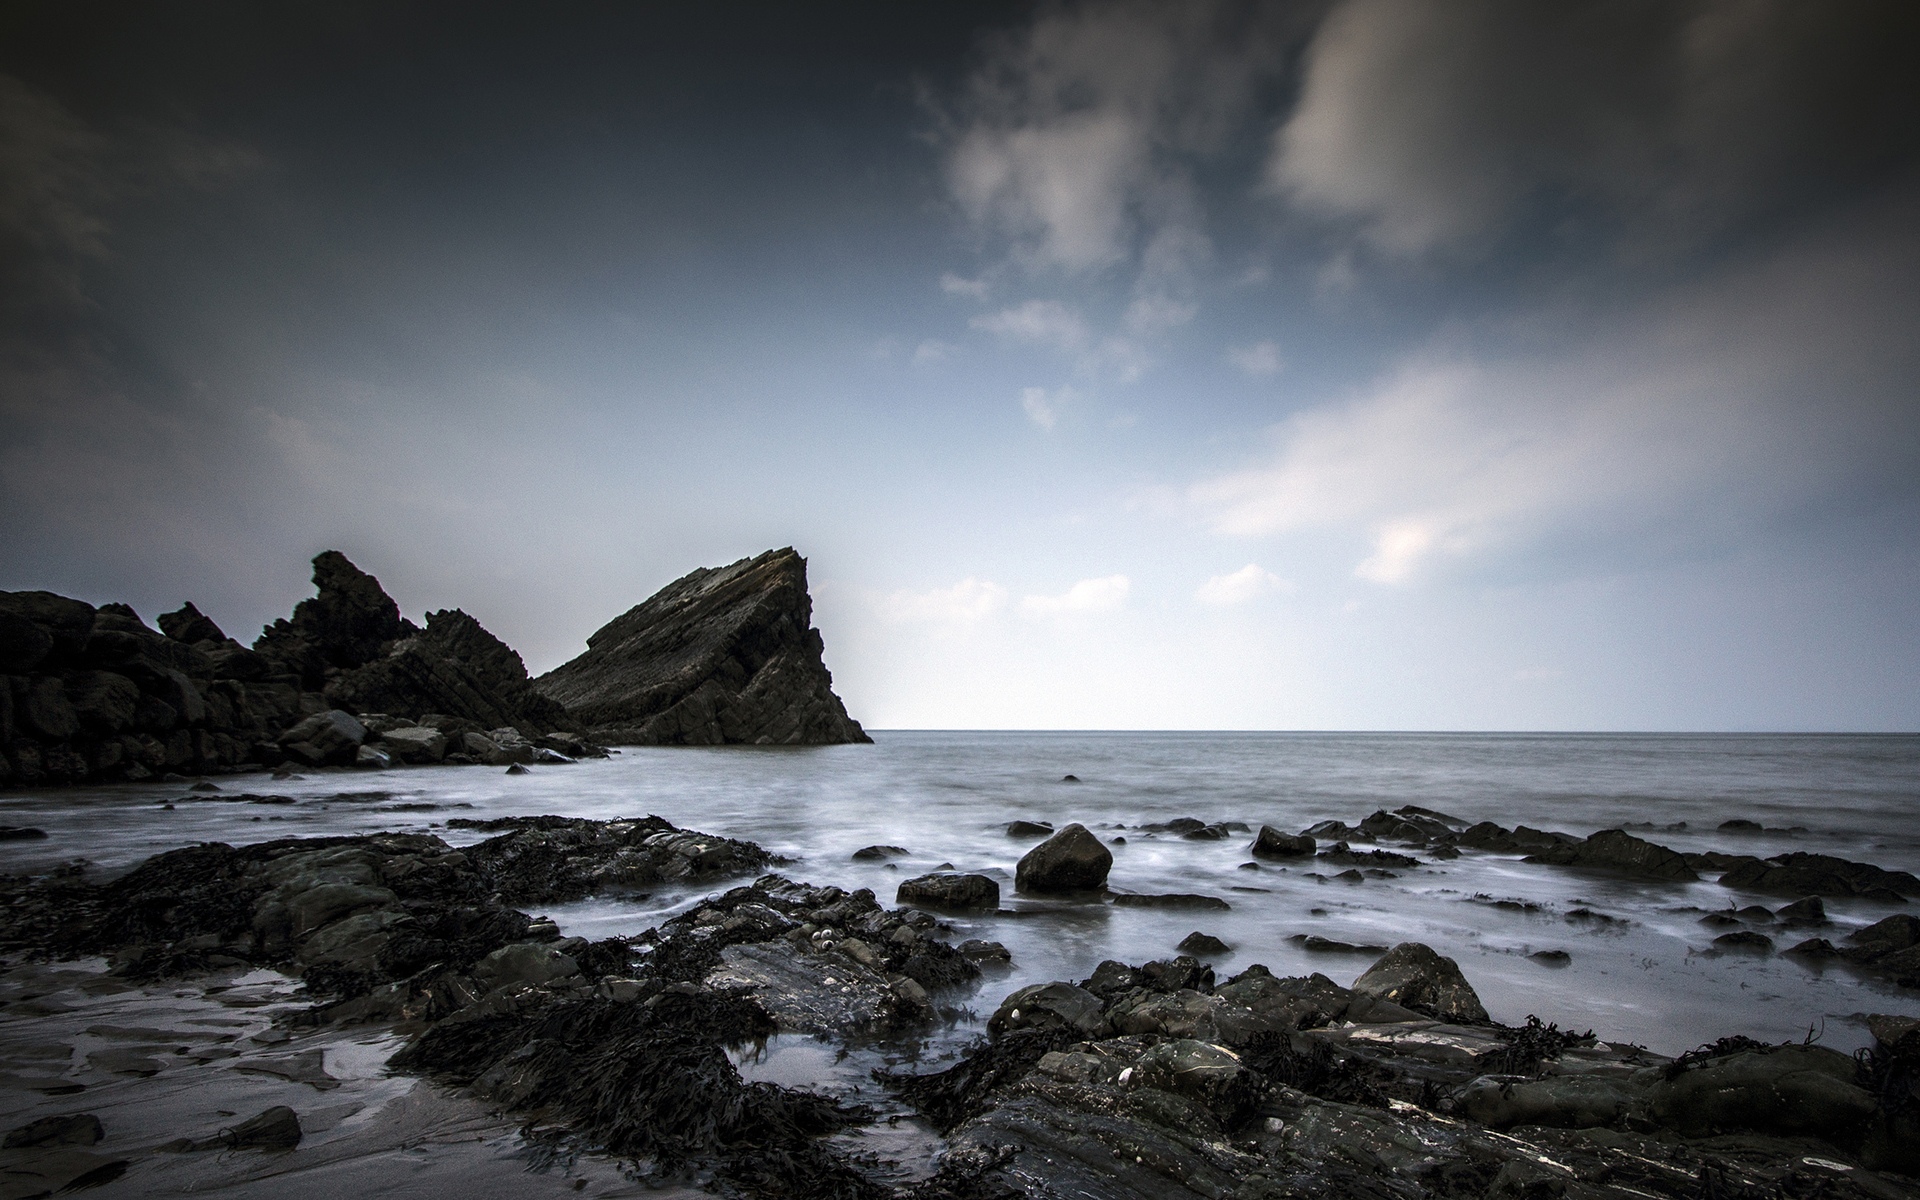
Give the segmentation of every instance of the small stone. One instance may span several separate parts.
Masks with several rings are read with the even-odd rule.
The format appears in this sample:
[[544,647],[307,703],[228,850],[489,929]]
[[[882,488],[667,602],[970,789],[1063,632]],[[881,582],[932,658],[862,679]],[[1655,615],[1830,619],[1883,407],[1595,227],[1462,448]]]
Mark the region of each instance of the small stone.
[[1232,948],[1216,937],[1195,930],[1177,944],[1177,949],[1196,955],[1210,954],[1217,955],[1230,953]]
[[1564,967],[1570,965],[1572,958],[1568,952],[1556,949],[1537,951],[1527,956],[1532,960],[1545,966],[1554,967]]
[[527,767],[518,763],[513,763],[506,768],[504,774],[512,776],[523,776],[531,773]]

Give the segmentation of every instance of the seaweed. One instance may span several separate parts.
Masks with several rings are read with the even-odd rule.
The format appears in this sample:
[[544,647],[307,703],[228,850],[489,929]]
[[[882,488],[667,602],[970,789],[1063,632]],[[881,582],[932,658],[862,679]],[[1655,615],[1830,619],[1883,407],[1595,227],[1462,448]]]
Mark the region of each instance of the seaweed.
[[391,1065],[470,1082],[501,1066],[511,1067],[513,1107],[541,1112],[566,1126],[540,1135],[550,1142],[576,1141],[640,1163],[643,1176],[655,1179],[705,1169],[747,1196],[820,1196],[837,1200],[876,1200],[889,1194],[818,1138],[872,1118],[870,1110],[766,1083],[743,1083],[722,1047],[768,1036],[775,1026],[761,1006],[741,993],[670,988],[639,1004],[589,1000],[554,1003],[530,1014],[439,1023],[394,1057]]
[[1701,1063],[1747,1051],[1775,1049],[1774,1045],[1756,1040],[1744,1035],[1731,1035],[1703,1045],[1685,1053],[1676,1058],[1663,1069],[1664,1078],[1673,1080],[1690,1068]]
[[1299,1050],[1291,1034],[1277,1031],[1263,1031],[1252,1036],[1240,1053],[1244,1064],[1270,1081],[1319,1098],[1345,1104],[1385,1109],[1389,1100],[1379,1084],[1390,1073],[1383,1068],[1355,1058],[1342,1059],[1329,1043],[1316,1039],[1302,1039],[1307,1049]]
[[1539,1076],[1544,1062],[1558,1058],[1567,1047],[1594,1040],[1592,1031],[1582,1034],[1559,1030],[1556,1024],[1543,1024],[1538,1016],[1530,1014],[1522,1027],[1499,1027],[1510,1038],[1504,1047],[1475,1058],[1475,1068],[1487,1074]]

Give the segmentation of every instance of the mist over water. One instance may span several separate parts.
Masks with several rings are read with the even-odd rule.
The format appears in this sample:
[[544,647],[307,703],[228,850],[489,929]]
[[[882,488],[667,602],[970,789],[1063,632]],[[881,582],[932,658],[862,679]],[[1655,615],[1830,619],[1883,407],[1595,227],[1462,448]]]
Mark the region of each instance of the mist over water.
[[[1670,884],[1589,873],[1474,852],[1408,869],[1353,885],[1328,878],[1345,868],[1305,862],[1247,864],[1251,835],[1198,842],[1136,828],[1182,816],[1298,831],[1324,818],[1356,822],[1374,811],[1413,803],[1458,817],[1583,834],[1619,825],[1671,848],[1766,855],[1801,849],[1920,872],[1920,736],[881,732],[874,745],[803,748],[630,748],[609,760],[535,769],[524,777],[476,767],[218,779],[223,792],[191,797],[178,783],[19,793],[0,798],[0,824],[39,826],[48,840],[0,845],[0,871],[19,874],[83,856],[105,872],[184,844],[399,829],[428,830],[460,845],[485,835],[444,826],[446,819],[553,813],[602,819],[656,813],[682,826],[754,841],[792,861],[776,869],[799,880],[869,888],[890,904],[899,881],[946,864],[1001,879],[1003,913],[950,919],[953,936],[998,939],[1011,949],[1014,967],[956,1001],[985,1018],[1006,992],[1030,982],[1084,978],[1100,960],[1169,957],[1186,934],[1203,930],[1234,949],[1210,960],[1222,978],[1258,961],[1280,975],[1321,971],[1345,985],[1370,964],[1370,955],[1309,953],[1287,939],[1300,933],[1368,946],[1418,939],[1457,959],[1495,1019],[1516,1024],[1529,1015],[1672,1054],[1732,1032],[1772,1040],[1807,1036],[1846,1051],[1870,1040],[1856,1013],[1920,1013],[1920,996],[1832,964],[1822,968],[1787,958],[1713,954],[1703,912],[1786,899],[1732,892],[1714,883]],[[1167,911],[1021,898],[1012,892],[1012,867],[1033,842],[1006,836],[1012,819],[1085,824],[1114,845],[1114,891],[1199,893],[1229,900],[1231,911]],[[550,912],[566,933],[596,937],[641,932],[710,893],[666,888],[645,899],[594,899]],[[1906,906],[1828,900],[1831,930],[1762,930],[1782,948],[1816,933],[1833,939]],[[852,851],[875,844],[904,847],[908,853],[885,863],[851,861]],[[1715,827],[1741,817],[1781,832],[1732,834]],[[1571,965],[1548,968],[1527,955],[1564,949]],[[292,803],[236,802],[242,792],[288,798]],[[1579,908],[1613,920],[1569,918]]]

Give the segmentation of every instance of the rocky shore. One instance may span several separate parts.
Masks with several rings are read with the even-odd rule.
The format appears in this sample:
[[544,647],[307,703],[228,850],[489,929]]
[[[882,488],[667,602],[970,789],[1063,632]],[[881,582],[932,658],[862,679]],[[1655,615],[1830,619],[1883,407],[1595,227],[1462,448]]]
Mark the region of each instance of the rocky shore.
[[[951,938],[956,913],[994,914],[999,886],[987,876],[947,870],[901,882],[891,908],[872,893],[799,883],[758,845],[678,829],[656,816],[609,822],[531,816],[480,823],[481,842],[457,849],[430,833],[190,846],[97,885],[81,871],[4,884],[0,949],[11,960],[88,958],[124,981],[181,988],[261,967],[299,978],[309,1002],[284,1020],[286,1052],[342,1026],[390,1027],[408,1039],[390,1063],[512,1114],[555,1161],[582,1153],[612,1156],[652,1183],[696,1181],[728,1195],[918,1198],[1436,1196],[1879,1198],[1920,1195],[1920,1021],[1872,1017],[1873,1047],[1853,1057],[1811,1043],[1761,1044],[1736,1033],[1674,1058],[1532,1017],[1517,1027],[1495,1023],[1457,963],[1414,941],[1391,947],[1345,985],[1323,974],[1283,978],[1256,964],[1222,980],[1201,954],[1100,965],[1089,977],[1030,984],[1000,998],[981,1038],[945,1067],[881,1069],[875,1084],[944,1138],[935,1171],[904,1181],[841,1137],[880,1119],[869,1103],[743,1078],[730,1051],[778,1035],[819,1038],[844,1050],[912,1043],[956,1020],[1006,960],[997,942]],[[1818,856],[1680,856],[1619,829],[1584,837],[1465,823],[1412,807],[1298,833],[1246,831],[1255,858],[1364,874],[1484,845],[1531,849],[1562,869],[1666,875],[1712,869],[1800,895],[1774,913],[1733,912],[1740,925],[1819,929],[1819,891],[1899,902],[1913,877]],[[9,1060],[9,1087],[50,1093],[9,1135],[0,1177],[54,1188],[135,1175],[161,1155],[298,1153],[299,1107],[145,1146],[118,1139],[68,1073]],[[586,942],[529,913],[543,905],[736,880],[638,937]],[[1025,896],[1110,904],[1111,851],[1092,831],[1072,824],[1050,833],[1022,858],[1016,887]],[[1843,953],[1898,978],[1920,923],[1900,914],[1841,939]],[[1213,839],[1234,833],[1196,821],[1154,832]],[[135,1040],[122,1066],[162,1056]]]
[[191,603],[159,617],[156,631],[126,604],[95,605],[43,591],[0,592],[0,788],[133,781],[281,767],[382,769],[416,764],[557,762],[604,753],[607,744],[812,744],[869,740],[832,692],[818,632],[811,628],[804,559],[788,548],[712,571],[698,570],[593,635],[587,653],[536,682],[518,654],[459,608],[428,613],[423,627],[405,618],[378,581],[332,550],[313,559],[314,596],[265,628],[250,648],[235,640]]

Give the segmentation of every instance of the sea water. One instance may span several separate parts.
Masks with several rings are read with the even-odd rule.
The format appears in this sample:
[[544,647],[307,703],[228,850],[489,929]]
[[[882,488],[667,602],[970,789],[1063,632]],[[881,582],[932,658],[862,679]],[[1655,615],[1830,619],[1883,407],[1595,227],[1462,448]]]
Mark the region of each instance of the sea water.
[[[1455,861],[1431,860],[1356,884],[1327,878],[1344,869],[1304,861],[1249,864],[1250,834],[1200,842],[1137,828],[1183,816],[1297,831],[1325,818],[1355,823],[1376,810],[1414,804],[1462,818],[1585,834],[1617,826],[1682,852],[1715,849],[1763,856],[1803,849],[1920,873],[1920,736],[883,732],[871,745],[804,748],[629,748],[607,760],[537,767],[524,776],[480,766],[218,778],[219,793],[189,793],[178,783],[0,793],[0,824],[43,828],[47,840],[0,844],[0,872],[23,873],[84,857],[103,875],[182,844],[393,830],[431,831],[461,845],[487,835],[446,826],[447,819],[552,813],[601,819],[655,813],[681,826],[756,842],[789,861],[776,868],[793,879],[872,890],[890,904],[900,881],[947,864],[1001,880],[1002,912],[949,918],[952,937],[1003,942],[1014,960],[967,995],[945,997],[951,1020],[941,1045],[976,1032],[1004,994],[1026,983],[1085,978],[1100,961],[1168,958],[1187,934],[1204,931],[1232,948],[1208,959],[1222,978],[1259,962],[1281,976],[1319,971],[1347,985],[1372,955],[1307,952],[1295,939],[1304,934],[1367,947],[1419,940],[1456,959],[1495,1019],[1517,1024],[1529,1016],[1671,1054],[1734,1032],[1766,1040],[1811,1038],[1845,1051],[1867,1043],[1863,1013],[1920,1014],[1920,996],[1835,963],[1714,952],[1706,911],[1783,900],[1730,891],[1713,882],[1663,883],[1526,863],[1518,856],[1465,852]],[[1172,911],[1022,898],[1012,891],[1013,865],[1034,842],[1005,834],[1011,820],[1083,823],[1113,845],[1115,891],[1204,894],[1228,901],[1229,911]],[[708,889],[659,888],[646,898],[595,898],[548,911],[569,935],[635,934],[699,903]],[[1782,948],[1816,933],[1832,940],[1906,906],[1829,898],[1830,930],[1768,930]],[[878,843],[907,851],[887,861],[854,861],[852,852]],[[1738,817],[1779,832],[1735,834],[1716,827]],[[1553,949],[1571,956],[1558,968],[1530,956]]]

